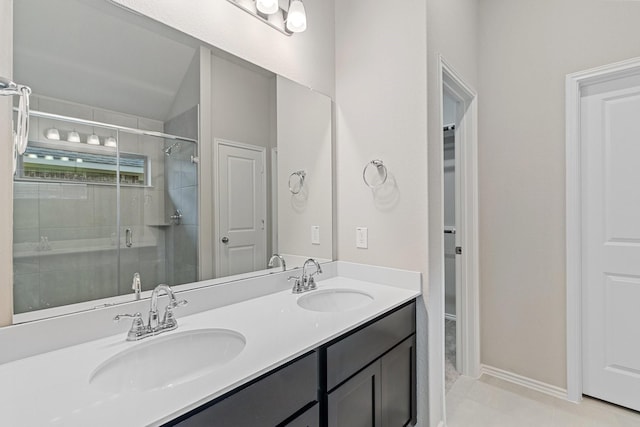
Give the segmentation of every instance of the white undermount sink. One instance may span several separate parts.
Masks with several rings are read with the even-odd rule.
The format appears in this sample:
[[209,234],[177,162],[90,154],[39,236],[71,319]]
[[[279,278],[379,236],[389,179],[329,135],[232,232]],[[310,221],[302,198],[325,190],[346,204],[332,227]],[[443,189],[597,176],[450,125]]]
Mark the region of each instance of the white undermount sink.
[[327,289],[325,290],[318,290],[312,291],[302,296],[297,300],[297,304],[304,309],[312,311],[325,312],[342,312],[357,309],[365,306],[373,301],[373,297],[366,293],[360,291],[349,289]]
[[107,392],[119,393],[124,392],[139,392],[174,386],[207,374],[229,362],[241,353],[246,344],[245,336],[237,332],[225,329],[200,329],[171,334],[166,336],[153,337],[148,341],[142,341],[131,348],[120,352],[103,363],[91,374],[89,381],[91,385]]

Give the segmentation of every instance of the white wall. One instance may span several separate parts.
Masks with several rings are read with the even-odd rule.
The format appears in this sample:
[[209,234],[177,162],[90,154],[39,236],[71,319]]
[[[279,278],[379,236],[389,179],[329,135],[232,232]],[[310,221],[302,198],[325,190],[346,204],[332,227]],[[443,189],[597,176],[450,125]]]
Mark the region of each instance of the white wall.
[[[401,7],[394,7],[387,2],[374,2],[362,0],[336,0],[336,75],[337,189],[338,259],[421,271],[425,278],[428,271],[427,252],[427,194],[426,63],[426,10],[424,2],[417,0],[404,1]],[[427,426],[429,413],[427,392],[426,325],[425,303],[421,302],[418,307],[418,425]],[[362,169],[367,162],[380,158],[388,168],[389,177],[386,185],[373,192],[362,180]],[[355,230],[357,226],[368,227],[369,249],[357,249],[355,245]]]
[[209,44],[333,97],[334,91],[334,2],[323,0],[305,0],[305,6],[308,18],[308,29],[303,33],[289,37],[282,34],[259,21],[234,5],[224,0],[191,0],[187,2],[171,0],[114,0],[114,1],[184,32]]
[[481,0],[479,61],[480,81],[479,116],[480,126],[479,161],[480,183],[481,325],[482,361],[487,364],[560,387],[566,387],[565,286],[565,193],[565,158],[564,79],[566,74],[640,55],[640,2],[581,0],[538,1]]
[[[3,202],[0,206],[0,218],[3,225],[0,230],[0,326],[11,324],[13,309],[13,261],[12,256],[13,234],[13,201],[11,125],[10,117],[12,117],[12,99],[8,97],[0,97],[0,144],[0,171],[4,171],[0,180],[0,198]],[[1,0],[0,5],[0,76],[8,77],[9,79],[12,75],[13,34],[12,0]]]
[[[278,159],[277,163],[278,187],[278,252],[284,254],[325,259],[332,259],[332,189],[333,185],[331,161],[332,131],[332,108],[331,99],[279,76],[277,82],[277,135]],[[289,178],[292,173],[303,169],[306,173],[304,184],[298,194],[292,194],[289,190]],[[311,244],[311,226],[320,226],[320,244]]]

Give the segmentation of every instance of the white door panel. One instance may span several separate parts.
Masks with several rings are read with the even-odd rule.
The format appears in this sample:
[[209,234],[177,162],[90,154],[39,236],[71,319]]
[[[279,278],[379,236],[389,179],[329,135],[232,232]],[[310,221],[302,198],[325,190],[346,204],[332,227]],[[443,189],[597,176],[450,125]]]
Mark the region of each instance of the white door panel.
[[266,231],[265,227],[266,207],[266,189],[264,179],[265,152],[258,147],[254,149],[220,143],[218,147],[218,237],[218,277],[249,272],[266,268]]
[[624,88],[613,85],[611,91],[597,91],[582,98],[582,163],[583,173],[582,204],[583,311],[583,393],[640,411],[640,85]]

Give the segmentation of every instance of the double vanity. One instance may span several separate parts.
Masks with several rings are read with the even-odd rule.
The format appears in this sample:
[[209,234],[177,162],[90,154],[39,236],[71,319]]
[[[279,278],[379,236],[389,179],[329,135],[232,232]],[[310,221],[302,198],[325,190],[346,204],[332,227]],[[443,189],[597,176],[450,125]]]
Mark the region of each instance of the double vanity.
[[[421,274],[417,273],[339,262],[323,264],[324,273],[316,276],[316,289],[294,294],[287,279],[291,271],[236,282],[218,290],[214,301],[211,287],[178,292],[171,302],[160,292],[154,292],[155,308],[168,306],[177,328],[139,340],[124,332],[0,364],[0,407],[4,424],[14,426],[203,426],[263,426],[414,425],[416,416],[415,393],[415,300],[421,293]],[[148,300],[104,309],[104,317],[112,318],[114,310],[136,310]],[[64,320],[52,319],[28,327],[47,329],[46,323]],[[96,313],[74,314],[76,322]],[[0,337],[2,347],[9,345],[6,334]],[[189,306],[177,307],[183,299],[190,302]]]

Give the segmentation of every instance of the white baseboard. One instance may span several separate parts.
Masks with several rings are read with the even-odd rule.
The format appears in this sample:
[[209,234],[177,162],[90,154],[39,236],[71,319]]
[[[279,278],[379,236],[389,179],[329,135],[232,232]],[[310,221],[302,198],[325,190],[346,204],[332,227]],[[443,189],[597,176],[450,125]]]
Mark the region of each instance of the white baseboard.
[[565,400],[568,400],[567,390],[562,388],[507,371],[497,368],[485,365],[481,365],[481,375],[486,374],[533,390]]
[[455,314],[453,314],[445,313],[445,319],[448,320],[456,321],[457,318]]

